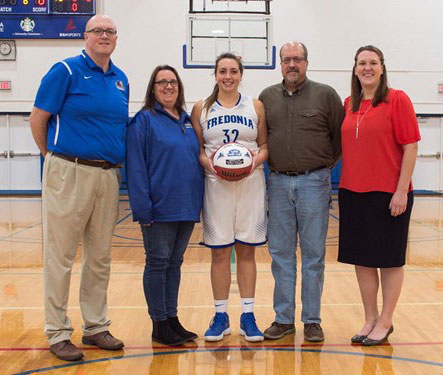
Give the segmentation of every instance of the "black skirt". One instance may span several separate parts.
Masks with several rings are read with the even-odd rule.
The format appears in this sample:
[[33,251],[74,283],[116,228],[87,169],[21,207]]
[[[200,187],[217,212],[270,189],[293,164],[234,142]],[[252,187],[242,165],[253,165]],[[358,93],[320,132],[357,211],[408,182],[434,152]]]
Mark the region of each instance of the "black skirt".
[[413,202],[413,194],[409,191],[406,212],[396,217],[391,216],[389,206],[393,193],[379,192],[373,192],[359,193],[340,188],[339,193],[339,250],[338,261],[356,265],[378,268],[400,267],[405,264],[405,259],[408,235],[409,224]]

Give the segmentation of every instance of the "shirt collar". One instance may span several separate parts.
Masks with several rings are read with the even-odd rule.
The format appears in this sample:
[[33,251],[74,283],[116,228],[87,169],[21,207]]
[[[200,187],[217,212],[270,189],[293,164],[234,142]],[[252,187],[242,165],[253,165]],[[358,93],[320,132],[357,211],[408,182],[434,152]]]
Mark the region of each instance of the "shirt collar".
[[[296,90],[292,92],[292,95],[296,94],[300,95],[300,94],[303,90],[308,84],[309,80],[307,77],[304,82],[296,88]],[[281,88],[283,95],[287,96],[291,96],[286,88],[284,84],[284,78],[281,83]]]
[[180,119],[178,120],[171,116],[163,107],[160,103],[156,101],[154,105],[154,109],[157,111],[162,113],[168,116],[172,119],[181,123],[183,123],[188,119],[190,122],[190,118],[187,112],[185,111],[181,111],[180,114]]
[[[99,71],[103,73],[103,69],[96,64],[88,54],[87,54],[85,50],[82,50],[81,54],[90,70]],[[115,67],[111,59],[109,62],[109,67],[105,74],[106,75],[115,75],[116,73],[115,71]]]

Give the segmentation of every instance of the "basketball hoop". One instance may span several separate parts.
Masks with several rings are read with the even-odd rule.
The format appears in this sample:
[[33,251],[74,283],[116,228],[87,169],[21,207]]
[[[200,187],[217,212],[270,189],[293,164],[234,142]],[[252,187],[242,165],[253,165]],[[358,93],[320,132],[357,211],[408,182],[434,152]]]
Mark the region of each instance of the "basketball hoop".
[[189,13],[215,13],[238,14],[270,14],[270,5],[272,0],[189,0],[190,4]]

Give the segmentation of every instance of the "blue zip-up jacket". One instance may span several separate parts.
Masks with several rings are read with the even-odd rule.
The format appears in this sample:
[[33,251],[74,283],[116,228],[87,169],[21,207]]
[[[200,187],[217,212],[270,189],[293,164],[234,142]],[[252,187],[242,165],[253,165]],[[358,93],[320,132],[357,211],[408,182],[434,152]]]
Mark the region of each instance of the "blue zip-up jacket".
[[143,224],[154,222],[192,221],[199,222],[203,202],[204,182],[203,172],[198,160],[199,144],[187,112],[182,112],[179,120],[175,119],[166,112],[160,104],[156,102],[155,111],[141,110],[136,114],[127,127],[126,142],[126,167],[129,198],[133,216],[133,220]]

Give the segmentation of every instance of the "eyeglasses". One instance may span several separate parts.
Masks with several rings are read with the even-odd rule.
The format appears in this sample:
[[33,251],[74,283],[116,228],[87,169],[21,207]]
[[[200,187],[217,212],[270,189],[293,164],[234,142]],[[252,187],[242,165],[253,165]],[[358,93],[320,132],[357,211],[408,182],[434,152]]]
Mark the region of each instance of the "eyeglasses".
[[162,79],[163,80],[156,81],[155,84],[158,84],[160,87],[165,88],[170,84],[173,88],[177,87],[178,83],[178,81],[174,79],[170,80]]
[[298,64],[304,61],[306,59],[303,57],[298,56],[295,56],[291,57],[285,57],[281,59],[281,62],[285,64],[289,64],[292,60],[293,61],[297,64]]
[[116,36],[115,35],[117,34],[117,30],[113,29],[106,29],[98,28],[94,28],[87,31],[85,32],[88,33],[92,33],[97,36],[101,37],[105,32],[108,37]]

